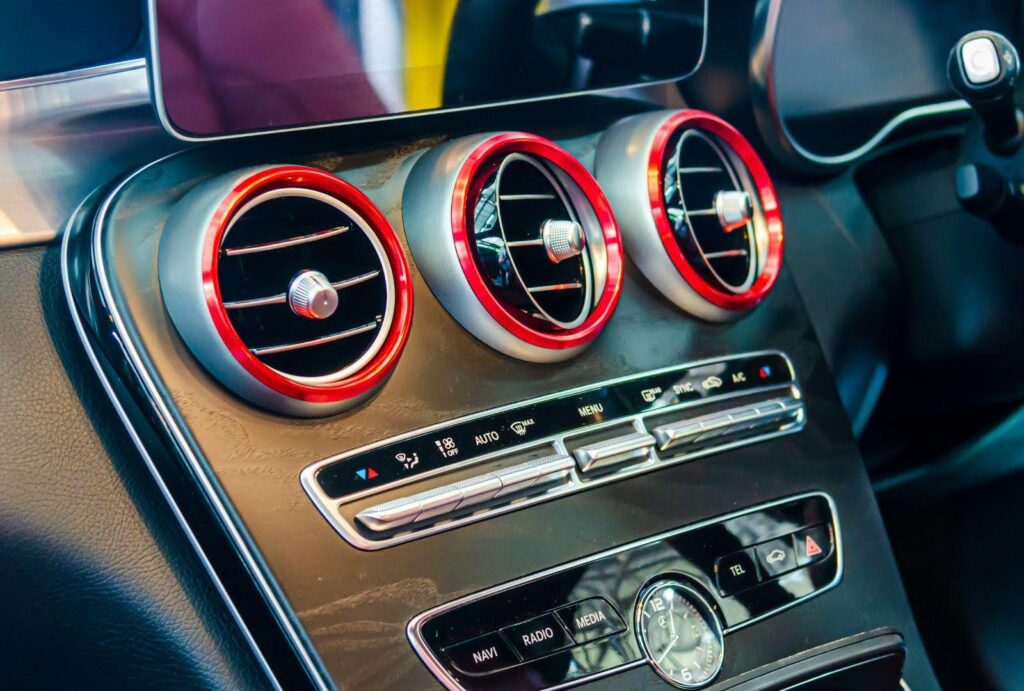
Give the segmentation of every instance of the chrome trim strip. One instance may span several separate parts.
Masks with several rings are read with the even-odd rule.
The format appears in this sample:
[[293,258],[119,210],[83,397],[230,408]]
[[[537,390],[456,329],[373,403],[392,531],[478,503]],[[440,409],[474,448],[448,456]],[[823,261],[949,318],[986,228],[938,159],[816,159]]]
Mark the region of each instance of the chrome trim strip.
[[700,55],[696,65],[687,73],[677,77],[634,85],[628,85],[596,89],[568,94],[557,94],[524,99],[516,99],[466,106],[440,108],[429,110],[390,114],[381,116],[282,128],[260,130],[222,135],[196,136],[177,129],[168,116],[163,98],[161,75],[159,67],[158,32],[156,18],[156,0],[147,0],[148,36],[149,53],[146,62],[154,106],[159,122],[170,135],[182,141],[197,142],[248,137],[274,132],[289,132],[391,120],[403,119],[455,112],[478,110],[515,104],[541,102],[581,96],[608,94],[627,91],[632,89],[676,83],[688,78],[698,71],[703,64],[707,52],[708,32],[708,0],[704,0],[704,27]]
[[[723,629],[726,635],[780,613],[832,589],[841,581],[844,569],[840,518],[833,499],[827,492],[815,491],[787,497],[708,519],[683,527],[623,545],[471,594],[422,612],[410,621],[406,629],[407,638],[420,659],[448,691],[464,691],[462,686],[453,678],[434,656],[423,638],[422,627],[429,620],[441,614],[500,592],[506,591],[566,570],[695,530],[784,504],[816,497],[825,498],[831,512],[835,538],[836,563],[836,574],[832,581],[819,589],[784,605],[732,627]],[[597,675],[584,677],[549,688],[549,691],[567,688],[646,664],[646,658],[602,672]],[[717,601],[717,593],[710,594]]]
[[244,246],[236,248],[223,248],[222,252],[228,257],[239,256],[277,250],[327,239],[340,235],[350,230],[350,226],[338,226],[330,229],[277,241]]
[[315,339],[286,344],[256,348],[251,348],[250,352],[258,356],[263,356],[303,349],[342,340],[374,330],[378,326],[378,322],[372,322],[340,332]]
[[[285,304],[288,299],[288,293],[281,293],[273,296],[224,303],[225,309],[229,310],[242,309],[279,304]],[[331,283],[331,286],[336,290],[341,290],[364,283],[377,277],[381,274],[381,270],[373,270],[354,277]]]
[[[227,499],[218,492],[215,477],[211,478],[176,421],[139,353],[126,328],[124,318],[119,312],[112,292],[102,251],[102,238],[108,212],[112,202],[133,179],[153,166],[176,154],[172,154],[148,164],[123,179],[107,196],[98,212],[93,225],[92,251],[97,283],[105,306],[124,352],[160,422],[164,427],[180,456],[188,465],[199,487],[220,519],[229,539],[233,542],[255,583],[264,596],[271,611],[315,687],[323,691],[331,691],[335,686],[314,658],[315,652],[310,650],[289,614],[290,606],[279,598],[270,581],[273,576],[263,571],[261,563],[243,537],[244,525],[235,522],[232,512],[225,503]],[[150,462],[149,466],[157,482],[163,487],[159,472]],[[123,418],[131,434],[136,435],[128,420]],[[120,408],[112,391],[108,391],[116,407]],[[187,523],[182,515],[181,524],[188,530]],[[197,551],[202,556],[201,549],[196,544]],[[70,283],[65,273],[65,283]],[[88,350],[88,341],[83,340]]]
[[914,121],[946,116],[969,111],[971,107],[963,100],[951,100],[910,108],[897,114],[861,146],[843,154],[825,155],[815,153],[800,144],[786,125],[778,109],[776,78],[774,68],[776,36],[784,0],[759,0],[754,12],[751,58],[749,64],[749,74],[756,121],[761,134],[775,155],[796,168],[810,172],[821,172],[836,169],[850,164],[871,152],[902,126]]
[[491,518],[577,492],[715,454],[797,433],[805,429],[807,416],[805,412],[787,428],[741,438],[728,443],[706,447],[689,454],[679,451],[659,460],[650,459],[606,475],[585,479],[574,467],[570,472],[570,481],[547,492],[411,532],[403,533],[384,539],[368,539],[341,513],[340,507],[371,496],[511,455],[550,445],[560,455],[569,456],[564,440],[582,432],[594,432],[610,427],[631,424],[639,431],[646,431],[642,418],[662,415],[703,405],[710,401],[703,400],[686,402],[647,413],[621,417],[601,423],[570,429],[517,446],[470,458],[460,462],[340,498],[328,497],[315,478],[321,468],[359,455],[382,446],[472,420],[481,419],[529,404],[541,403],[564,395],[571,396],[600,386],[609,385],[680,369],[763,355],[778,355],[786,361],[791,381],[787,383],[756,388],[715,397],[710,402],[726,401],[744,396],[785,391],[799,399],[800,393],[792,363],[783,352],[767,350],[726,357],[713,358],[621,377],[502,406],[418,429],[321,460],[306,467],[300,474],[300,482],[313,503],[332,527],[352,546],[368,551],[376,551]]
[[35,87],[101,76],[138,69],[145,68],[146,62],[145,57],[118,61],[42,75],[0,81],[0,91]]
[[219,578],[197,538],[159,472],[149,453],[118,398],[97,357],[79,313],[70,278],[68,257],[70,238],[69,227],[84,205],[84,200],[72,214],[64,228],[60,258],[62,281],[71,319],[89,360],[106,394],[167,503],[206,572],[211,579],[215,589],[227,607],[230,614],[272,685],[277,689],[283,688],[259,648],[251,632],[246,625],[224,584]]

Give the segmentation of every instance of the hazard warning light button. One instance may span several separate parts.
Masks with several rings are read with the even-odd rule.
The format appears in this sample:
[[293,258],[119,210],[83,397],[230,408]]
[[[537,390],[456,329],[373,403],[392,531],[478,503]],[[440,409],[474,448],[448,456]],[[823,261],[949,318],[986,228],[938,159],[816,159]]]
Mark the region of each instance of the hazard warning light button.
[[794,535],[797,565],[801,567],[823,560],[829,556],[832,550],[832,543],[830,531],[828,525],[820,525],[800,531]]

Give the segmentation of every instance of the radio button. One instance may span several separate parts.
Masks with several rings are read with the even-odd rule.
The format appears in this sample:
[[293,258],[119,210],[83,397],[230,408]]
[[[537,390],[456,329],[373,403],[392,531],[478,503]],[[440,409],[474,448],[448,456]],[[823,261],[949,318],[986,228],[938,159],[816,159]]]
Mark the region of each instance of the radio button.
[[519,655],[525,660],[538,658],[574,645],[573,639],[566,633],[561,624],[552,612],[506,628],[502,632]]

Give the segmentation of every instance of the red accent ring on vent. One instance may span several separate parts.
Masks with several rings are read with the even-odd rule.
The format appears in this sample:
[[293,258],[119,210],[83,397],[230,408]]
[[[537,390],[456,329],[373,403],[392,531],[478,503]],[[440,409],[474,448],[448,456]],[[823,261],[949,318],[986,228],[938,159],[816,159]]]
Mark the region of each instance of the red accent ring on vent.
[[[323,170],[301,166],[281,166],[260,171],[243,180],[228,193],[215,212],[205,237],[202,262],[202,277],[204,296],[216,330],[234,357],[251,376],[279,394],[310,403],[335,403],[363,395],[382,383],[393,369],[406,344],[409,335],[413,310],[410,271],[404,252],[391,225],[372,201],[351,184]],[[327,385],[312,385],[300,384],[270,368],[251,353],[231,324],[221,296],[218,274],[219,249],[228,225],[242,206],[256,196],[272,190],[288,187],[295,187],[313,190],[335,197],[347,204],[371,227],[380,241],[388,258],[395,288],[395,308],[390,330],[378,353],[365,367],[349,377]]]
[[[617,224],[610,205],[595,179],[585,167],[567,151],[550,140],[528,133],[505,133],[488,138],[469,155],[457,176],[451,208],[453,239],[460,264],[470,287],[490,316],[511,334],[533,346],[555,350],[579,347],[593,340],[603,329],[610,319],[620,298],[623,279],[623,252]],[[518,316],[493,295],[475,260],[469,230],[471,224],[474,184],[481,169],[496,158],[512,153],[526,153],[543,159],[556,166],[571,178],[588,200],[600,224],[606,248],[607,266],[605,285],[591,314],[578,327],[558,332],[540,331],[523,322],[527,315]]]
[[[739,311],[749,309],[760,303],[772,289],[781,270],[784,239],[783,221],[774,185],[763,163],[750,143],[732,126],[723,120],[707,112],[696,110],[685,110],[674,114],[663,123],[655,135],[648,163],[648,189],[654,222],[666,252],[679,273],[698,294],[712,304],[722,308]],[[664,178],[663,163],[667,145],[671,138],[681,128],[694,128],[710,132],[734,150],[748,170],[758,193],[768,232],[768,245],[764,266],[761,273],[750,288],[741,294],[724,291],[703,279],[690,264],[679,249],[662,200]]]

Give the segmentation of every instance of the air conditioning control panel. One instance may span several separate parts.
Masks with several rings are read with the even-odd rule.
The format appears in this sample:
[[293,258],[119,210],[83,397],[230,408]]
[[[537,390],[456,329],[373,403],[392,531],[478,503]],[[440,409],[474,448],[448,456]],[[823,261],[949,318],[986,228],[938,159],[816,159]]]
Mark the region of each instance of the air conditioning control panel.
[[379,549],[468,524],[596,486],[803,429],[807,414],[791,363],[783,353],[766,352],[678,366],[604,382],[544,398],[527,401],[414,432],[313,464],[302,472],[301,481],[308,495],[340,534],[353,545],[365,549]]

